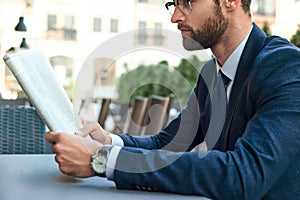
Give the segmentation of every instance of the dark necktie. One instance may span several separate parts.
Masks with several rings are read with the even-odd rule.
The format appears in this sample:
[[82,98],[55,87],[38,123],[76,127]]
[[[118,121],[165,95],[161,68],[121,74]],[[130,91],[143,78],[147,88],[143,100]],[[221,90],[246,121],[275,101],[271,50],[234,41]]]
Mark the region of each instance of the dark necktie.
[[[227,97],[227,88],[231,80],[231,79],[224,74],[220,69],[219,72],[219,73],[223,81],[223,82],[225,89],[226,96]],[[227,100],[227,104],[228,102],[228,100],[226,97]]]

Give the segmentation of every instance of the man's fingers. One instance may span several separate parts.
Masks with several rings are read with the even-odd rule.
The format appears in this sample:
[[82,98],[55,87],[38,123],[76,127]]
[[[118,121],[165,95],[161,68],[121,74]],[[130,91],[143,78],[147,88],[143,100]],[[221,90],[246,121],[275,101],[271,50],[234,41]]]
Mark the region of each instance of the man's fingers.
[[56,141],[55,133],[53,132],[48,132],[45,134],[45,138],[48,142],[52,143],[55,143]]
[[95,122],[91,122],[91,123],[86,124],[86,126],[85,126],[76,132],[76,136],[77,135],[84,137],[90,134],[91,134],[96,131],[99,130],[100,126],[99,124]]

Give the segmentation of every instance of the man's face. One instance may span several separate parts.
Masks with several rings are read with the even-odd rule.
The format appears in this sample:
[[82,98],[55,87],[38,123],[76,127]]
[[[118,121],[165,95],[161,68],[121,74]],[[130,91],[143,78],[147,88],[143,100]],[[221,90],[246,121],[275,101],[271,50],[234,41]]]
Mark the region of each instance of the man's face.
[[212,0],[210,4],[202,5],[199,4],[204,3],[196,0],[192,4],[192,12],[188,15],[184,13],[179,13],[178,15],[179,10],[177,9],[172,18],[172,22],[178,23],[178,29],[181,30],[182,35],[183,39],[183,45],[185,49],[190,50],[198,50],[202,49],[211,48],[219,42],[222,36],[226,30],[228,26],[228,21],[222,14],[220,5],[216,5]]

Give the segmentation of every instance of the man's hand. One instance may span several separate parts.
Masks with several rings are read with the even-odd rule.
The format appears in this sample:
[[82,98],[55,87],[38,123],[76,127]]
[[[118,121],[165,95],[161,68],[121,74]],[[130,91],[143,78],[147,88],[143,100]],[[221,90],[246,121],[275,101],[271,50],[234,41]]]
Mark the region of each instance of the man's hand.
[[52,143],[51,149],[55,154],[56,152],[55,161],[59,164],[59,168],[62,173],[72,176],[82,178],[94,176],[94,174],[90,166],[91,159],[91,155],[95,154],[99,148],[101,148],[102,144],[92,139],[63,133],[47,132],[45,138],[48,142]]
[[85,121],[83,122],[84,126],[85,127],[81,128],[77,133],[74,134],[84,137],[88,135],[90,135],[92,139],[93,139],[101,143],[102,144],[112,144],[112,139],[108,132],[105,131],[99,124],[100,123],[89,121]]

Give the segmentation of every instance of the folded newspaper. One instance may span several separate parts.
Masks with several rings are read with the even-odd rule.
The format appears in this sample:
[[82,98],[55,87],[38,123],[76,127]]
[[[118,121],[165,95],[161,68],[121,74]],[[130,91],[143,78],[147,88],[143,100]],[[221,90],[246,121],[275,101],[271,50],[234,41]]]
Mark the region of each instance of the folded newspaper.
[[51,131],[68,133],[73,135],[77,129],[83,127],[77,115],[74,111],[73,106],[63,87],[56,78],[52,67],[47,57],[38,49],[29,49],[27,50],[23,50],[13,53],[7,53],[3,58],[5,62],[30,100],[33,105],[37,110],[43,120]]

